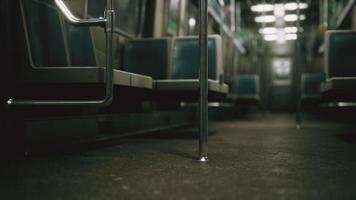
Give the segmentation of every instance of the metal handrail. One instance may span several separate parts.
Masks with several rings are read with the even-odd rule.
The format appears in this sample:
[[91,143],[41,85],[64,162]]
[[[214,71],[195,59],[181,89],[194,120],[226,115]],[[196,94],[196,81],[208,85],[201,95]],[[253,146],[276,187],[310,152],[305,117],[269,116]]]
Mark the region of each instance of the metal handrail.
[[66,5],[62,0],[54,0],[57,6],[61,12],[70,23],[75,25],[92,26],[102,26],[105,28],[106,38],[106,58],[105,81],[106,89],[105,97],[100,100],[69,100],[65,101],[59,100],[50,100],[46,101],[36,100],[19,100],[9,99],[7,102],[8,105],[27,105],[62,106],[106,106],[111,104],[113,100],[113,91],[114,87],[113,78],[114,74],[113,61],[113,41],[115,13],[113,9],[113,0],[107,0],[107,5],[104,17],[93,19],[80,19],[73,15]]
[[336,29],[340,29],[340,28],[342,24],[346,18],[348,14],[353,8],[353,7],[355,4],[355,0],[350,0],[347,4],[342,10],[340,14],[337,18],[337,20],[335,26]]
[[207,0],[199,0],[199,59],[199,63],[200,67],[199,74],[199,90],[200,95],[199,104],[199,161],[204,162],[208,162],[208,32],[207,28],[208,20],[208,4]]
[[103,18],[85,19],[80,19],[73,15],[66,5],[62,0],[55,0],[56,5],[69,22],[76,25],[91,25],[96,26],[105,25],[107,21],[107,20]]

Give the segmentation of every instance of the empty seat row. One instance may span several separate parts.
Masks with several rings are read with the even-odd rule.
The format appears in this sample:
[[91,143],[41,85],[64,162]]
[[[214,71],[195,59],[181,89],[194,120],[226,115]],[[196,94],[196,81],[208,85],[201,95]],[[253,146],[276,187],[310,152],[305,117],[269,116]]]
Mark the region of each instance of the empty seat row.
[[[126,71],[142,74],[152,77],[154,80],[154,89],[159,92],[170,91],[196,91],[199,87],[199,46],[198,37],[194,36],[189,36],[187,37],[159,38],[131,40],[125,45],[123,66]],[[222,82],[223,73],[222,54],[222,48],[221,37],[217,35],[211,35],[208,39],[208,57],[209,91],[217,93],[228,94],[228,85]]]
[[[97,57],[95,53],[95,48],[94,39],[89,28],[85,27],[77,27],[69,24],[61,15],[53,4],[53,1],[47,0],[42,1],[34,0],[20,0],[21,9],[24,29],[28,53],[28,66],[22,69],[20,77],[22,82],[41,83],[104,83],[105,79],[104,66],[99,66]],[[119,86],[143,88],[152,89],[152,81],[151,77],[122,71],[120,70],[115,70],[114,75],[114,81],[115,85]]]
[[255,74],[243,74],[235,76],[234,76],[231,81],[230,88],[230,93],[228,96],[229,99],[236,101],[251,101],[256,102],[260,101],[260,84],[259,75]]
[[[198,37],[194,36],[191,37],[157,38],[152,38],[129,40],[124,47],[124,53],[122,67],[125,71],[149,76],[153,78],[153,87],[154,91],[163,92],[183,92],[196,91],[199,87],[198,83],[199,56]],[[223,76],[222,49],[221,37],[216,35],[209,37],[209,84],[210,91],[214,93],[226,94],[228,91],[228,86],[222,83],[221,78]],[[105,2],[98,2],[94,0],[89,0],[87,8],[87,16],[92,17],[96,17],[100,16],[101,11],[105,6]],[[98,31],[92,29],[92,33],[96,35]]]
[[297,118],[297,127],[300,127],[301,123],[301,118],[302,102],[308,101],[320,103],[321,102],[346,102],[350,101],[352,102],[356,101],[356,64],[354,55],[356,51],[356,31],[327,31],[325,35],[324,73],[302,74],[301,81],[301,97],[298,105]]
[[356,64],[355,60],[356,44],[356,31],[329,31],[326,33],[325,44],[326,48],[325,55],[325,62],[324,71],[326,75],[326,81],[321,87],[321,92],[331,100],[335,99],[335,101],[355,101],[356,99],[355,90],[356,92]]
[[[25,67],[21,68],[19,75],[22,83],[43,84],[80,84],[105,83],[105,68],[102,61],[102,46],[105,36],[100,28],[79,27],[69,24],[59,12],[51,0],[19,0],[21,9],[22,20],[28,55],[28,62]],[[122,70],[114,69],[114,86],[149,89],[154,91],[175,92],[197,91],[199,87],[198,73],[199,69],[199,46],[198,37],[192,37],[149,39],[129,40],[125,46]],[[209,36],[209,92],[223,94],[228,94],[228,86],[222,82],[223,71],[222,66],[222,47],[220,35]],[[119,46],[117,36],[114,46]],[[121,55],[116,51],[116,59]],[[85,5],[75,4],[80,7]]]
[[356,90],[356,64],[354,55],[356,51],[356,31],[326,31],[325,38],[324,73],[316,73],[312,74],[308,73],[302,74],[301,81],[302,91],[301,100],[315,99],[322,98],[328,101],[355,101],[356,99],[354,93]]
[[325,82],[325,75],[322,73],[303,73],[301,77],[301,101],[313,100],[317,100],[321,98],[322,97],[320,89],[321,84]]
[[324,73],[303,73],[301,76],[301,92],[297,107],[296,118],[297,128],[301,128],[301,117],[304,104],[309,103],[316,103],[318,104],[322,102],[323,98],[320,90],[321,84],[325,83],[325,77]]

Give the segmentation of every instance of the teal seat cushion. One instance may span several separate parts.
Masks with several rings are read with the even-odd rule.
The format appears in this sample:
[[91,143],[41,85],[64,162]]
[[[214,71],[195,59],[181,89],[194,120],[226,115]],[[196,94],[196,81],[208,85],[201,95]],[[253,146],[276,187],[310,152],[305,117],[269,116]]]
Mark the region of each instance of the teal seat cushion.
[[331,32],[328,38],[327,52],[328,52],[327,56],[328,64],[329,77],[356,77],[356,64],[355,60],[356,44],[356,31],[339,31],[337,32]]
[[255,75],[240,75],[235,77],[234,76],[233,83],[231,89],[231,93],[241,95],[256,95],[258,92],[258,83],[257,76]]
[[74,66],[96,66],[95,54],[94,53],[93,42],[91,36],[90,31],[88,27],[76,26],[72,25],[67,22],[64,24],[66,25],[66,29],[68,41],[68,46],[71,63]]
[[24,18],[26,25],[27,34],[30,47],[31,56],[34,66],[45,66],[49,67],[54,66],[68,66],[65,47],[64,38],[58,11],[53,7],[52,2],[54,1],[46,0],[42,1],[28,0],[22,0]]
[[150,76],[155,79],[167,79],[169,61],[170,39],[144,39],[142,40],[131,40],[125,45],[123,66],[124,70],[129,72],[141,74],[145,75]]
[[[175,39],[173,43],[172,68],[172,79],[197,79],[199,76],[199,41],[197,37],[192,38],[179,38]],[[217,43],[216,38],[209,37],[208,44],[208,77],[213,80],[217,80],[217,70],[218,66],[217,49]]]
[[320,88],[321,84],[325,81],[325,75],[321,73],[315,73],[313,74],[303,74],[302,77],[302,85],[303,95],[320,95]]

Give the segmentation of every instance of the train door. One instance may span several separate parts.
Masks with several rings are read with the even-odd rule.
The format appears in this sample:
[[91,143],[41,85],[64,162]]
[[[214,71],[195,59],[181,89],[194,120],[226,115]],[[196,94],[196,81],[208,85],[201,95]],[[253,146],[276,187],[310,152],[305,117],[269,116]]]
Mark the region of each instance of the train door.
[[293,84],[292,71],[293,73],[292,66],[293,68],[292,61],[292,57],[273,57],[270,62],[270,72],[271,76],[270,81],[270,98],[269,103],[270,101],[269,109],[273,112],[289,112],[293,111]]

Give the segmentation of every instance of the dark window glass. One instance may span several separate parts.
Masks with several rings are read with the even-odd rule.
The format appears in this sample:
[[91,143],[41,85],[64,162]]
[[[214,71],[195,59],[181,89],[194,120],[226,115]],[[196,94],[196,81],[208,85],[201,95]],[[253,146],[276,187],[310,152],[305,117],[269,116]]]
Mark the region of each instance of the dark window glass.
[[180,0],[170,0],[169,3],[169,8],[168,19],[167,30],[170,35],[177,35],[178,26],[179,18],[179,12]]
[[141,7],[142,1],[143,0],[116,0],[115,3],[115,10],[118,10],[118,14],[116,16],[116,27],[118,27],[124,31],[130,34],[134,35],[138,35],[140,30]]
[[190,1],[189,1],[186,6],[186,15],[184,19],[184,33],[187,35],[197,35],[198,33],[198,8],[195,4]]
[[[116,16],[116,27],[125,32],[129,34],[134,36],[138,36],[141,30],[140,27],[141,16],[143,15],[144,5],[145,0],[115,0],[114,3],[115,10],[117,11]],[[87,11],[89,17],[102,17],[106,6],[106,0],[88,0],[88,6]]]

